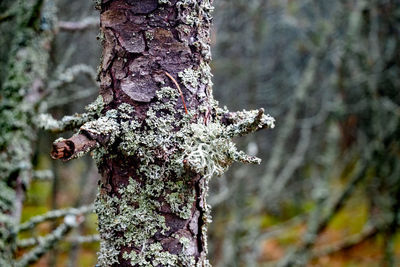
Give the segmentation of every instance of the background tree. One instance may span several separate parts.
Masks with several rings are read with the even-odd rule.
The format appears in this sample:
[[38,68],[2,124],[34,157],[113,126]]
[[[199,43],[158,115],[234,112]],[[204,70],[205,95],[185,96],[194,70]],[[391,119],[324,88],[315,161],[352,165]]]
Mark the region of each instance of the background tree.
[[[29,184],[32,177],[32,156],[36,140],[36,130],[32,121],[36,113],[36,107],[42,99],[47,72],[49,54],[48,49],[53,37],[52,32],[48,30],[54,22],[54,17],[51,4],[44,1],[32,1],[21,3],[16,3],[12,1],[3,1],[1,5],[1,10],[6,10],[1,17],[2,23],[0,27],[4,33],[0,51],[2,62],[0,70],[1,95],[0,100],[0,173],[1,177],[0,184],[1,191],[0,204],[1,213],[0,224],[0,266],[12,266],[14,260],[13,253],[16,246],[16,235],[18,231],[16,225],[20,220],[25,191]],[[46,25],[40,23],[40,17],[37,13],[43,11],[43,18],[47,19]]]
[[[294,264],[305,265],[309,259],[320,259],[312,262],[326,264],[327,254],[334,254],[327,259],[334,261],[355,246],[371,243],[379,247],[375,238],[384,235],[394,236],[397,226],[392,225],[398,213],[396,206],[398,182],[394,161],[398,161],[394,147],[397,147],[399,94],[396,88],[397,80],[393,74],[399,71],[397,52],[399,48],[398,37],[392,29],[396,28],[398,4],[393,1],[343,1],[332,3],[299,1],[221,1],[217,6],[216,29],[224,29],[218,37],[215,53],[216,96],[239,109],[247,105],[266,105],[281,124],[270,135],[256,135],[256,142],[250,139],[247,143],[249,151],[255,148],[266,163],[258,168],[236,169],[210,187],[216,190],[209,200],[215,208],[215,221],[211,230],[214,257],[218,266],[255,265],[259,261],[275,262],[287,252],[282,265]],[[384,253],[374,256],[376,261],[383,260],[382,255],[393,265],[394,253],[393,244],[381,248]],[[340,221],[355,228],[346,227],[354,235],[347,239],[345,233],[335,238],[336,226]],[[302,236],[302,243],[293,254],[287,240],[295,240]],[[322,240],[333,245],[321,248]],[[389,122],[390,127],[383,127],[382,121]],[[304,233],[301,229],[305,224],[309,228]],[[242,88],[251,88],[249,94]],[[388,172],[382,176],[382,167]],[[356,206],[360,213],[353,213]]]
[[[52,174],[47,171],[35,171],[34,168],[37,163],[34,153],[37,146],[38,125],[42,123],[43,118],[38,115],[47,110],[48,106],[45,100],[51,100],[51,96],[65,81],[72,80],[75,74],[82,71],[75,68],[69,69],[69,77],[58,77],[52,80],[48,79],[49,71],[51,45],[56,31],[59,27],[56,15],[56,7],[52,1],[3,1],[0,9],[6,11],[0,15],[0,26],[2,35],[0,55],[3,63],[0,68],[0,82],[1,86],[0,105],[0,172],[1,176],[0,185],[1,190],[0,205],[1,212],[0,225],[0,266],[24,266],[35,261],[50,249],[72,228],[77,224],[73,217],[61,224],[49,235],[37,242],[30,240],[18,240],[18,234],[33,227],[42,220],[64,216],[70,213],[76,214],[82,212],[87,212],[92,209],[86,207],[79,211],[75,210],[67,210],[55,212],[34,218],[24,224],[19,225],[25,193],[33,178],[45,179]],[[31,245],[39,243],[35,248],[17,259],[15,253],[18,246]],[[46,119],[46,123],[52,123]]]

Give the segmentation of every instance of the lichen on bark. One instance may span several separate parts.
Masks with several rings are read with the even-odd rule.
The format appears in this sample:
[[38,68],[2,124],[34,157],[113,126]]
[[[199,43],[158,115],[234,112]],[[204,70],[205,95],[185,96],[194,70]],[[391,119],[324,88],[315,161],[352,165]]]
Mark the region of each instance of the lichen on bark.
[[[104,105],[100,116],[83,124],[77,134],[83,137],[57,141],[54,146],[68,144],[72,147],[85,147],[80,142],[86,139],[95,143],[93,154],[102,177],[95,208],[99,218],[99,232],[102,239],[99,260],[99,266],[208,266],[207,253],[207,225],[210,221],[210,208],[206,201],[209,179],[215,175],[220,175],[235,161],[259,163],[258,159],[246,155],[235,147],[232,138],[264,128],[273,127],[274,120],[262,110],[257,111],[232,113],[219,108],[212,96],[212,86],[209,62],[211,58],[209,33],[211,21],[212,1],[188,0],[159,1],[155,0],[136,1],[113,0],[100,3],[103,52],[99,75],[101,85],[100,92]],[[180,98],[180,87],[184,93]]]
[[47,1],[24,1],[20,2],[10,3],[9,9],[15,13],[2,29],[2,36],[6,36],[3,31],[12,33],[10,39],[3,40],[2,44],[6,43],[8,60],[0,68],[0,189],[1,193],[0,200],[0,266],[13,266],[16,261],[15,257],[16,243],[17,236],[15,231],[20,219],[25,191],[29,186],[32,175],[32,157],[37,128],[33,120],[36,111],[35,107],[42,98],[47,74],[50,44],[54,35],[51,29],[55,19],[55,7]]

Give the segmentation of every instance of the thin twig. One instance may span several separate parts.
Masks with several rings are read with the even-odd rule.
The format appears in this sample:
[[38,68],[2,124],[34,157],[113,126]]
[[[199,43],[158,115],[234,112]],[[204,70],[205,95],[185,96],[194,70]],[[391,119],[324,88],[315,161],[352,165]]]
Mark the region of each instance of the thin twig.
[[42,256],[54,247],[71,229],[76,226],[71,224],[66,223],[62,223],[61,225],[57,227],[54,231],[39,240],[39,244],[27,253],[23,255],[21,259],[16,262],[15,266],[20,267],[24,267],[37,262],[40,258]]
[[58,27],[60,30],[69,31],[80,31],[85,30],[91,28],[95,28],[99,26],[100,22],[98,18],[96,17],[88,17],[90,18],[86,18],[81,21],[74,22],[68,21],[59,21],[58,26]]
[[78,235],[76,236],[72,236],[65,241],[75,244],[90,243],[92,243],[99,242],[101,239],[99,235],[100,234],[94,234],[92,235],[82,236]]
[[183,95],[183,94],[179,85],[177,82],[168,72],[164,71],[165,74],[173,81],[177,88],[180,94],[183,104],[186,114],[188,114],[188,112],[185,102]]
[[32,217],[29,221],[23,223],[17,227],[17,232],[19,232],[31,229],[37,225],[38,224],[43,222],[47,220],[51,220],[59,218],[64,216],[71,215],[77,215],[91,213],[93,210],[93,205],[87,205],[89,206],[84,206],[77,208],[70,208],[57,210],[53,210],[46,213],[45,214]]
[[[98,242],[100,241],[100,237],[97,233],[92,235],[82,236],[76,235],[78,236],[72,236],[64,240],[60,240],[63,242],[67,242],[73,244],[94,243]],[[46,236],[44,237],[34,237],[25,239],[17,240],[17,245],[18,249],[23,249],[38,245],[44,242],[43,240],[47,237]]]

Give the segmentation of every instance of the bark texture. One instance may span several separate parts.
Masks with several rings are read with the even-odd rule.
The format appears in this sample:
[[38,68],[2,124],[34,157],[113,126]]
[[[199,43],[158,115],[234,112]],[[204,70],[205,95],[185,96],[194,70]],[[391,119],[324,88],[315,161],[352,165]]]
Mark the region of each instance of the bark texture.
[[93,155],[102,176],[95,206],[99,221],[99,233],[102,240],[98,260],[100,266],[208,266],[207,253],[207,224],[210,220],[209,207],[206,202],[209,179],[214,175],[220,175],[235,161],[250,163],[260,163],[259,159],[251,157],[236,149],[232,138],[274,125],[274,119],[260,110],[231,113],[227,110],[220,109],[212,97],[212,86],[209,62],[211,58],[210,47],[210,31],[212,4],[209,0],[116,0],[102,2],[99,6],[101,13],[101,36],[103,52],[99,74],[100,82],[100,97],[88,109],[89,113],[82,117],[91,119],[82,125],[76,135],[68,139],[57,140],[53,147],[53,157],[69,160],[93,149]]
[[[207,252],[205,225],[208,215],[205,199],[206,191],[200,175],[188,172],[179,174],[175,171],[150,179],[146,169],[162,169],[173,153],[163,150],[160,146],[159,157],[152,162],[144,162],[139,154],[125,155],[110,150],[100,157],[99,168],[103,178],[98,202],[99,228],[102,240],[99,263],[104,266],[136,266],[144,264],[155,266],[176,266],[207,265],[206,256]],[[105,103],[104,111],[116,108],[123,103],[131,105],[134,111],[130,115],[140,122],[147,120],[150,107],[161,104],[155,95],[160,88],[168,86],[177,90],[173,80],[164,73],[169,73],[176,81],[180,81],[187,107],[194,113],[204,117],[206,113],[198,110],[201,103],[208,105],[211,85],[209,78],[199,83],[200,71],[192,77],[193,83],[183,84],[177,75],[188,70],[200,70],[200,64],[207,64],[210,59],[209,42],[209,35],[211,3],[207,1],[159,1],[155,0],[137,1],[115,1],[104,1],[101,5],[101,30],[104,37],[103,44],[104,50],[100,73],[101,87],[101,94]],[[175,116],[176,120],[181,120],[184,112],[182,101],[171,107],[178,111]],[[136,131],[147,131],[150,126],[147,121]],[[93,137],[100,143],[105,143],[98,135]],[[109,221],[109,217],[117,218],[118,222]],[[132,187],[129,193],[122,191],[128,187]],[[142,143],[150,142],[144,135]],[[155,116],[163,116],[160,109]],[[173,203],[170,198],[174,198],[180,202]],[[158,126],[154,125],[153,130],[157,131]],[[171,145],[165,144],[170,149],[174,149]],[[130,194],[139,195],[134,198]],[[108,207],[114,212],[109,213]],[[117,147],[117,141],[112,147]]]

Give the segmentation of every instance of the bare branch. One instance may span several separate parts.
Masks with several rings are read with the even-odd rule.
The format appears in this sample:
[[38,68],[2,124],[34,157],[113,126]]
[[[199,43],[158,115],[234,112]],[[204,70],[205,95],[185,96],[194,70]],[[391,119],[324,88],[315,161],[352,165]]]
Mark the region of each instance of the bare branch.
[[99,27],[100,22],[98,17],[89,17],[79,21],[75,22],[67,21],[59,21],[58,23],[58,27],[60,30],[67,31],[81,31],[91,29],[95,29]]

